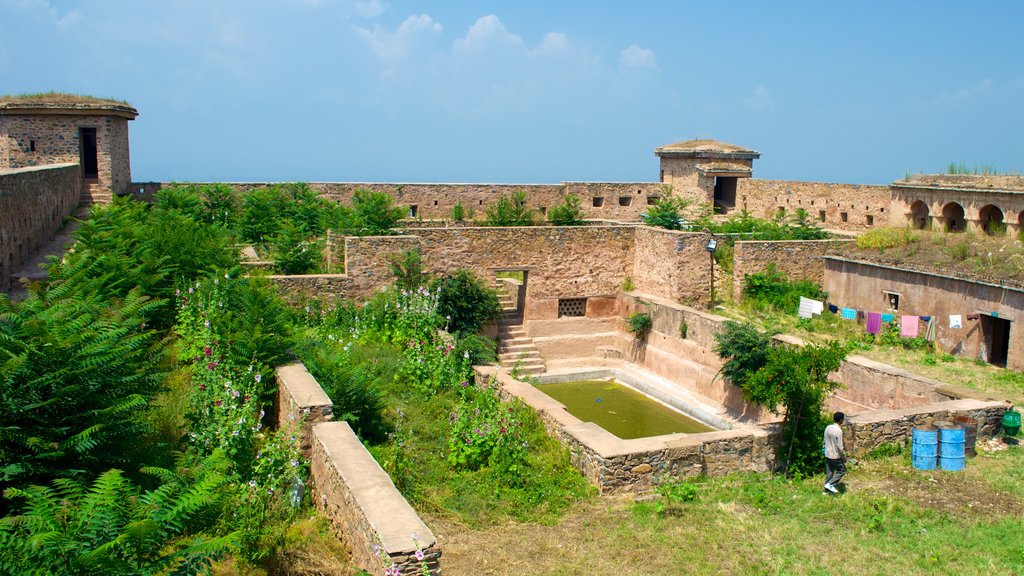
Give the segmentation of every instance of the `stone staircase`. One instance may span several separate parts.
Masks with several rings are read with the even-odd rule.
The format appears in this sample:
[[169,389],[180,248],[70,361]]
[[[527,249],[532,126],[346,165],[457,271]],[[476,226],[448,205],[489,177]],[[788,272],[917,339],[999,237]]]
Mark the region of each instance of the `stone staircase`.
[[506,289],[507,283],[499,281],[496,286],[502,310],[502,314],[498,321],[498,359],[501,366],[508,370],[524,376],[541,374],[546,371],[546,367],[538,349],[532,339],[528,337],[525,329],[522,325],[522,311],[517,309],[515,300]]
[[112,202],[112,194],[109,188],[104,187],[97,181],[88,180],[83,183],[81,195],[81,202],[86,205],[91,204],[108,204]]

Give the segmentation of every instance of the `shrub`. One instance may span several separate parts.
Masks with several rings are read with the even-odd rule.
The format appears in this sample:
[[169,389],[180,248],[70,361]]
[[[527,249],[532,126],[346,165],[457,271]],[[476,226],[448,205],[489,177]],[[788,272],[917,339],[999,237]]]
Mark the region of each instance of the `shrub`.
[[514,405],[502,403],[491,385],[479,387],[466,383],[463,389],[463,399],[452,414],[448,439],[448,461],[454,468],[473,470],[488,466],[501,473],[514,476],[521,472],[526,455],[522,424],[516,417]]
[[451,212],[451,216],[452,220],[456,222],[460,222],[464,220],[466,216],[466,211],[460,200],[459,202],[458,200],[452,208]]
[[649,313],[631,313],[627,318],[627,325],[630,332],[635,336],[639,338],[645,337],[650,331],[653,325],[653,321]]
[[556,226],[578,226],[586,223],[583,212],[581,199],[577,196],[572,194],[563,195],[563,202],[553,207],[548,213],[549,220]]
[[423,269],[423,263],[419,249],[414,249],[397,254],[390,254],[388,258],[390,270],[395,278],[394,284],[397,289],[410,291],[426,284],[430,277]]
[[502,193],[497,201],[485,208],[485,225],[490,226],[528,226],[534,224],[535,212],[527,206],[526,195],[524,191],[515,191],[510,195]]
[[400,206],[394,206],[392,197],[386,193],[363,190],[355,190],[352,201],[353,224],[358,235],[389,235],[406,214],[406,210]]
[[692,200],[678,197],[670,193],[659,198],[647,211],[642,217],[642,221],[649,226],[653,226],[660,227],[672,230],[681,230],[684,224],[683,217],[683,211],[692,204]]
[[380,441],[386,438],[388,430],[383,419],[384,402],[382,390],[384,380],[392,378],[396,369],[397,359],[390,348],[379,346],[366,346],[357,342],[349,342],[335,347],[306,345],[301,353],[303,363],[322,386],[333,404],[335,418],[348,422],[359,437],[367,441]]
[[726,361],[718,373],[734,384],[742,388],[750,377],[767,363],[768,353],[775,343],[773,339],[774,333],[758,331],[753,325],[728,320],[723,323],[723,331],[715,335],[716,344],[713,351]]
[[788,280],[784,274],[778,271],[772,262],[763,272],[745,275],[744,284],[744,297],[757,307],[766,307],[785,312],[793,312],[798,308],[800,297],[804,297],[819,300],[823,300],[828,296],[818,285],[809,280]]
[[484,323],[498,318],[501,311],[496,293],[470,272],[461,268],[449,275],[434,280],[431,285],[431,290],[435,291],[440,290],[437,314],[446,319],[449,331],[456,333],[477,333]]
[[203,208],[197,185],[183,184],[172,184],[158,190],[154,196],[153,206],[160,211],[173,211],[197,221],[203,219]]
[[275,265],[281,274],[292,275],[314,274],[320,270],[323,262],[323,242],[309,237],[309,232],[289,221],[283,221],[277,234],[273,237],[271,247]]
[[688,326],[687,322],[684,317],[680,322],[680,335],[681,339],[686,339],[688,332]]
[[278,234],[280,227],[280,222],[284,219],[287,208],[287,199],[279,188],[273,187],[255,189],[248,191],[243,198],[241,233],[243,239],[251,244],[266,245],[272,237]]
[[855,241],[857,247],[861,249],[876,250],[881,252],[891,248],[902,246],[916,242],[921,238],[920,233],[908,227],[897,228],[889,227],[872,229],[858,236]]

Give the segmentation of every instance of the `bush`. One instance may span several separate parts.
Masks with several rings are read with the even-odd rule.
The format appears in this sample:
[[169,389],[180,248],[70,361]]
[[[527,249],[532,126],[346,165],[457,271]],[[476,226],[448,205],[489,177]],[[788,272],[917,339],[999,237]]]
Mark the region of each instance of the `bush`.
[[649,313],[631,313],[627,319],[627,325],[631,333],[638,338],[643,338],[649,333],[653,325],[653,321]]
[[320,271],[323,260],[323,242],[310,237],[308,232],[289,221],[283,221],[278,232],[272,239],[272,252],[275,264],[281,274],[292,275],[314,274]]
[[528,226],[534,224],[535,212],[527,206],[525,191],[515,191],[510,195],[502,193],[497,201],[485,208],[485,225],[490,226]]
[[463,398],[452,414],[448,440],[448,462],[457,469],[478,470],[485,465],[514,479],[522,472],[526,455],[522,424],[516,417],[514,405],[502,403],[491,385],[479,387],[467,384],[463,389]]
[[451,274],[433,281],[431,285],[431,291],[439,291],[438,314],[446,319],[449,331],[455,333],[477,333],[484,323],[498,318],[501,313],[499,302],[495,291],[487,286],[469,271],[461,269]]
[[816,284],[809,280],[788,280],[785,275],[777,270],[774,264],[770,264],[763,272],[745,275],[744,284],[744,297],[756,307],[761,308],[771,308],[788,314],[798,310],[800,298],[804,297],[819,300],[827,299],[827,294]]
[[857,236],[855,242],[857,247],[861,249],[876,250],[883,252],[887,249],[906,245],[912,243],[917,242],[921,237],[920,233],[908,227],[898,228],[886,227],[873,229]]
[[365,346],[356,342],[337,347],[306,345],[301,353],[303,363],[322,386],[333,404],[335,418],[348,422],[358,436],[366,441],[376,442],[386,439],[388,429],[383,418],[384,402],[382,389],[384,381],[392,378],[396,369],[397,359],[390,348],[378,346]]
[[246,242],[256,245],[266,245],[270,239],[278,234],[280,229],[280,222],[284,219],[287,208],[287,199],[278,187],[269,187],[250,190],[245,195],[243,199],[241,235]]
[[399,289],[410,291],[415,290],[427,283],[429,276],[423,269],[423,263],[419,249],[414,249],[397,254],[392,254],[388,256],[390,270],[395,278],[394,286]]
[[360,235],[389,235],[407,213],[403,207],[393,205],[393,200],[391,196],[385,193],[362,190],[356,190],[353,196],[352,203],[354,232]]
[[649,226],[653,226],[660,227],[672,230],[681,230],[684,224],[683,217],[683,211],[692,204],[692,200],[676,197],[670,193],[659,198],[647,211],[642,217],[642,221]]
[[563,202],[553,207],[548,213],[549,220],[556,226],[578,226],[586,223],[583,212],[581,199],[577,195],[568,194],[563,197]]
[[460,222],[464,220],[466,216],[466,211],[460,200],[459,202],[458,200],[452,208],[451,212],[451,216],[452,220],[456,222]]

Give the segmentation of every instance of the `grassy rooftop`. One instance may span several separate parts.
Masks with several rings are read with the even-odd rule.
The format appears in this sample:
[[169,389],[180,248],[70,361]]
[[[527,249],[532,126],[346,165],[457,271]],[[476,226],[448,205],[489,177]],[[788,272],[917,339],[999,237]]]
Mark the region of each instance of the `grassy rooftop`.
[[127,101],[109,98],[101,98],[89,95],[50,91],[51,92],[28,93],[0,96],[0,104],[29,105],[33,104],[50,105],[73,105],[77,104],[115,106],[131,106]]

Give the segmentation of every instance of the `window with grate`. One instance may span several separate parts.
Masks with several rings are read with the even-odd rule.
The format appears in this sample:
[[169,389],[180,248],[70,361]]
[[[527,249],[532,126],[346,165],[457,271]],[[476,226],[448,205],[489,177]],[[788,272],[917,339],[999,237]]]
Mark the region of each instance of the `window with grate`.
[[572,299],[559,299],[558,304],[558,316],[561,317],[565,316],[572,317],[584,317],[586,308],[586,298],[576,298]]

